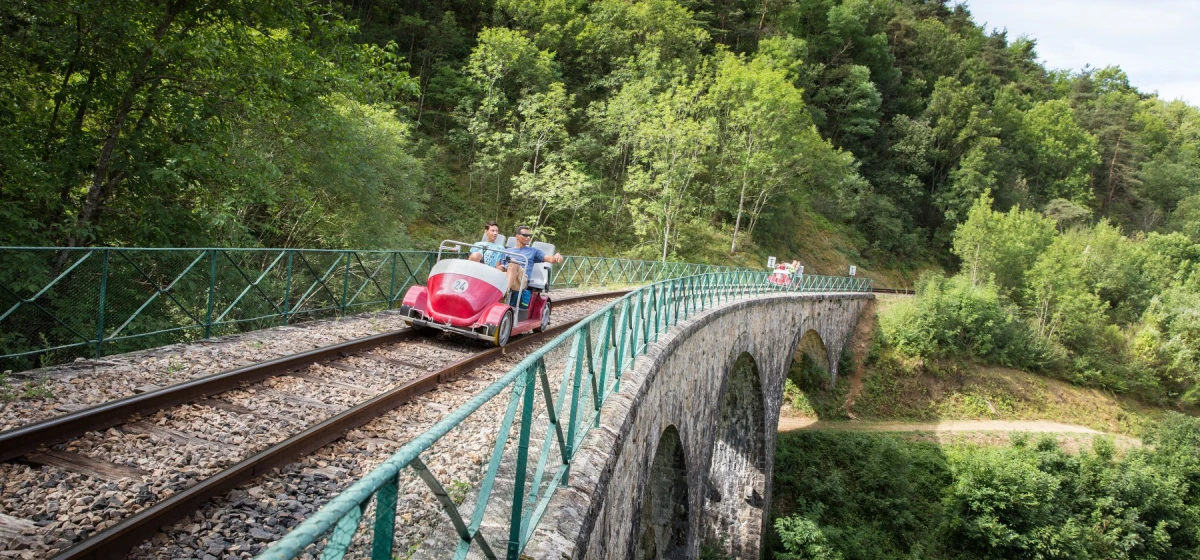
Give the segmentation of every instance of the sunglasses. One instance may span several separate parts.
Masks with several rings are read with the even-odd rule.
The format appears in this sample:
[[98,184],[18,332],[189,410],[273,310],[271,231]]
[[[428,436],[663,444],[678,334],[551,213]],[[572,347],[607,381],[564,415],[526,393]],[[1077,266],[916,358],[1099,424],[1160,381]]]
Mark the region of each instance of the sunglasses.
[[531,234],[527,232],[525,233],[516,233],[516,236],[526,238],[531,237]]

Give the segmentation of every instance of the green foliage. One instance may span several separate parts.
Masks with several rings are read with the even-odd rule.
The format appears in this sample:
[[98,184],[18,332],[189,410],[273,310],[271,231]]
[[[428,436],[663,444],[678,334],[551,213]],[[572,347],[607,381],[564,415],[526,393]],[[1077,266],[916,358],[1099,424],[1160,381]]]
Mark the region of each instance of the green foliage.
[[1034,310],[1036,327],[1039,336],[1058,341],[1073,349],[1084,349],[1103,327],[1108,306],[1088,283],[1085,273],[1089,260],[1089,248],[1080,235],[1057,237],[1027,273],[1028,285],[1025,301]]
[[1010,304],[1005,303],[992,284],[975,285],[965,276],[944,277],[939,274],[930,274],[922,277],[917,288],[918,293],[915,299],[892,306],[880,318],[881,329],[887,341],[904,355],[926,358],[985,359],[1008,365],[1031,367],[1039,364],[1037,347],[1030,337],[1025,324]]
[[946,528],[948,540],[970,556],[978,558],[1000,559],[1037,554],[1047,558],[1080,558],[1082,529],[1067,516],[1060,505],[1067,500],[1069,490],[1059,476],[1043,468],[1040,455],[1021,446],[995,449],[960,449],[950,456],[954,481],[945,503],[949,519]]
[[47,377],[41,375],[37,380],[31,381],[26,381],[22,386],[21,398],[28,399],[37,399],[42,400],[55,397],[53,391],[49,386],[49,381]]
[[1032,164],[1029,185],[1031,202],[1041,205],[1055,198],[1061,198],[1084,204],[1090,201],[1089,170],[1100,163],[1096,139],[1077,124],[1069,103],[1064,100],[1052,100],[1035,104],[1025,115],[1018,137],[1021,144],[1027,151]]
[[[12,4],[0,9],[6,35],[0,43],[0,106],[0,135],[0,180],[6,187],[0,197],[7,218],[0,227],[0,243],[55,245],[113,244],[171,245],[244,244],[251,245],[370,244],[379,228],[343,233],[344,227],[368,216],[382,216],[383,242],[404,238],[397,225],[420,208],[412,192],[420,177],[407,143],[407,128],[393,114],[397,104],[417,91],[393,46],[357,45],[350,39],[355,28],[335,11],[322,6],[250,1],[210,6],[193,3],[160,4],[133,1],[110,5]],[[389,208],[392,212],[364,214],[342,209],[357,204]]]
[[0,372],[0,402],[10,402],[16,399],[17,394],[11,385],[11,381],[7,371]]
[[669,256],[671,247],[679,233],[679,225],[693,217],[697,209],[697,178],[708,170],[706,156],[716,141],[716,121],[705,110],[702,99],[709,77],[703,73],[692,76],[677,76],[661,87],[654,75],[626,84],[605,108],[604,123],[628,149],[631,157],[626,188],[630,196],[628,208],[634,219],[636,233],[644,238],[656,239],[661,248],[660,258],[664,260]]
[[[130,1],[114,5],[13,4],[0,9],[5,34],[0,46],[0,243],[25,244],[403,246],[439,227],[466,233],[482,218],[533,222],[546,236],[591,240],[636,255],[710,259],[712,239],[726,236],[733,253],[792,249],[797,213],[853,232],[859,258],[882,263],[912,258],[945,260],[953,232],[982,193],[990,192],[997,210],[1048,206],[1061,227],[1090,223],[1094,211],[1128,232],[1165,228],[1194,233],[1199,113],[1193,107],[1141,95],[1117,67],[1051,74],[1038,64],[1033,42],[978,27],[966,7],[913,1],[833,0],[698,4],[674,0],[416,3],[388,0],[362,5],[308,5],[250,0],[215,7]],[[1110,304],[1120,321],[1136,320],[1138,308]]]
[[[793,360],[789,368],[784,390],[784,400],[794,414],[813,415],[823,419],[846,418],[844,404],[850,389],[849,384],[845,376],[840,377],[835,385],[830,383],[830,373],[810,358],[807,354],[803,354],[799,360]],[[847,371],[848,364],[841,364],[842,371]]]
[[471,484],[460,480],[452,480],[446,491],[448,496],[450,497],[451,501],[457,505],[461,505],[472,488],[473,488]]
[[781,517],[775,520],[774,528],[780,539],[785,552],[775,553],[774,558],[778,560],[842,560],[843,556],[832,547],[816,522],[806,517],[796,515],[787,517]]
[[1145,364],[1157,372],[1171,393],[1192,406],[1200,406],[1200,292],[1179,287],[1167,290],[1155,298],[1142,318],[1142,327],[1134,341],[1135,353]]
[[781,434],[777,448],[774,523],[768,544],[778,558],[921,558],[944,559],[989,558],[1064,558],[1079,559],[1142,558],[1191,558],[1200,552],[1200,507],[1196,499],[1200,484],[1200,420],[1171,414],[1146,439],[1148,446],[1129,450],[1119,457],[1110,439],[1097,436],[1091,449],[1073,455],[1062,450],[1052,436],[1036,440],[1015,436],[1011,444],[997,447],[958,445],[943,448],[898,437],[856,433],[798,432]]
[[948,473],[945,460],[934,446],[926,444],[907,445],[895,437],[872,434],[817,432],[791,432],[780,434],[776,450],[772,528],[768,535],[767,549],[774,550],[777,558],[842,558],[846,560],[908,557],[906,551],[928,550],[934,541],[929,527],[938,523],[941,491]]
[[963,269],[976,285],[993,281],[1001,293],[1011,296],[1021,294],[1025,288],[1025,273],[1052,242],[1056,233],[1052,221],[1034,212],[1014,207],[1005,214],[992,210],[992,200],[986,190],[972,206],[965,221],[956,228],[953,243],[953,251],[963,262]]

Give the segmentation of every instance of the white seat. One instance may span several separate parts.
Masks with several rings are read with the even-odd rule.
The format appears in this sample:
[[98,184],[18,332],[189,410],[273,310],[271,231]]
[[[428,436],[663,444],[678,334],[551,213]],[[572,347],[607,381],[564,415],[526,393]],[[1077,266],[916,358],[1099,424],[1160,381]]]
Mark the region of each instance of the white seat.
[[515,248],[516,246],[516,238],[514,237],[512,238],[508,238],[506,244],[505,242],[505,247],[508,248]]
[[[551,270],[551,263],[544,262],[533,265],[528,282],[529,287],[545,290],[548,284]],[[548,256],[555,254],[555,245],[542,242],[534,242],[532,246],[540,250]]]

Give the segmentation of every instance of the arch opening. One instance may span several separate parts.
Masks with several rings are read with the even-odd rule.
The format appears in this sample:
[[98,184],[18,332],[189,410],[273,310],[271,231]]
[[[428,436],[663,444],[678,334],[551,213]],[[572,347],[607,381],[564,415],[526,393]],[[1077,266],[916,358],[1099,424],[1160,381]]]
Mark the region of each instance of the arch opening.
[[823,340],[816,331],[810,329],[803,334],[796,347],[788,370],[784,392],[784,408],[780,414],[787,416],[791,415],[822,418],[829,417],[839,417],[845,388],[835,385],[836,379],[830,363],[828,352]]
[[640,502],[641,509],[634,559],[639,560],[682,560],[687,558],[689,523],[689,493],[686,460],[678,429],[669,425],[660,437],[645,485],[643,498]]
[[830,367],[828,353],[825,345],[819,334],[814,330],[810,329],[802,336],[793,355],[793,363],[803,363],[806,361],[811,362],[809,367],[813,366],[827,375],[827,379],[832,379],[829,377]]
[[742,352],[730,367],[721,401],[710,466],[704,485],[703,548],[738,558],[756,558],[760,556],[766,500],[765,491],[767,462],[764,401],[760,371],[754,359],[749,353]]

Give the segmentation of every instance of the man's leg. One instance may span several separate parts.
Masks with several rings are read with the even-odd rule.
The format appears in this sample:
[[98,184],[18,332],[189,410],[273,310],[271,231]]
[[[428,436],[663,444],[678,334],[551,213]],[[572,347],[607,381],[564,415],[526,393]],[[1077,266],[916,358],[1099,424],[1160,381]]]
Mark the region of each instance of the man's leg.
[[479,252],[469,253],[468,260],[475,262],[482,262],[483,256],[483,251]]
[[515,292],[521,290],[524,286],[524,274],[523,267],[514,263],[510,263],[507,267],[507,272],[509,280],[509,289]]

